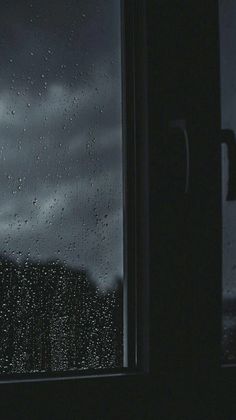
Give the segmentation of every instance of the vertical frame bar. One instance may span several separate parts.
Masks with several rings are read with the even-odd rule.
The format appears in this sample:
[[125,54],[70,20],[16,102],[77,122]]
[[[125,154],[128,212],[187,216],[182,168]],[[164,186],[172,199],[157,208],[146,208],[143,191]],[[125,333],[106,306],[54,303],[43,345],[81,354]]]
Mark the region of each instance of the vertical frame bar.
[[148,215],[149,211],[148,180],[148,139],[147,96],[147,72],[146,21],[145,0],[126,2],[122,0],[122,7],[123,28],[122,37],[123,53],[122,57],[123,77],[123,119],[124,135],[123,152],[124,164],[123,168],[124,174],[124,254],[125,268],[124,291],[124,331],[127,335],[128,340],[127,347],[127,356],[124,361],[128,369],[148,370],[148,331],[149,315],[148,304],[149,254]]

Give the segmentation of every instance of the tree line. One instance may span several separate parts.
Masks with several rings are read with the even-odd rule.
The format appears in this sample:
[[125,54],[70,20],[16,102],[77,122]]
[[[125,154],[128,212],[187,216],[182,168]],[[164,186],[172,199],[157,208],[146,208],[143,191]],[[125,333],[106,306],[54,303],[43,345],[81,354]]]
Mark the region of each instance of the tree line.
[[91,281],[87,272],[83,270],[76,270],[54,261],[50,261],[44,264],[30,261],[19,263],[4,257],[0,257],[0,374],[6,374],[71,371],[91,369],[123,367],[123,302],[122,283],[119,279],[116,289],[105,292],[101,290]]

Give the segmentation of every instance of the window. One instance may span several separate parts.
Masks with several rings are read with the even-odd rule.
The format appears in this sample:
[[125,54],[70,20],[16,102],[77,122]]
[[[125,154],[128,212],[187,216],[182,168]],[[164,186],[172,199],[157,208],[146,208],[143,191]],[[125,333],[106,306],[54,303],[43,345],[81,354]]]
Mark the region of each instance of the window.
[[[124,185],[124,223],[128,228],[123,229],[125,253],[124,264],[128,281],[124,290],[125,314],[128,343],[127,348],[127,370],[111,368],[94,371],[95,375],[86,375],[80,370],[78,378],[68,381],[50,381],[2,385],[3,412],[17,410],[17,418],[43,418],[102,418],[107,420],[124,417],[132,419],[175,418],[208,418],[208,407],[212,399],[209,385],[205,394],[204,377],[211,378],[210,368],[216,359],[209,344],[215,341],[213,323],[215,302],[218,298],[216,287],[220,257],[217,251],[219,247],[218,226],[219,172],[218,149],[214,129],[216,118],[218,80],[215,76],[216,37],[215,1],[197,2],[151,0],[123,2],[123,56],[124,83],[123,110],[123,129],[127,147],[123,148],[126,179]],[[166,149],[166,129],[176,120],[185,120],[189,139],[190,165],[189,191],[186,195],[182,189],[173,190],[169,177],[169,155],[171,142]],[[144,50],[144,5],[147,5],[147,51]],[[66,330],[63,318],[57,329]],[[145,64],[148,64],[148,87],[145,75]],[[67,372],[60,373],[51,375],[65,378]],[[48,378],[49,374],[41,372],[38,376]],[[147,122],[149,130],[148,143],[146,134]],[[150,230],[148,239],[148,220],[150,216]],[[147,91],[149,110],[146,114]],[[150,288],[150,298],[148,294],[147,282]],[[16,380],[22,377],[18,372]],[[57,6],[52,12],[58,13]],[[84,19],[90,15],[86,11]]]
[[[57,2],[56,9],[53,2],[39,1],[11,1],[1,6],[0,54],[2,58],[0,73],[1,87],[0,142],[1,178],[0,281],[1,306],[0,313],[0,380],[38,379],[140,371],[147,367],[147,311],[144,301],[147,297],[148,214],[146,118],[146,90],[144,41],[142,5],[140,9],[134,5],[126,6],[121,2],[100,0]],[[134,96],[139,89],[143,97]]]
[[124,263],[126,227],[124,216],[126,175],[123,165],[123,151],[125,147],[125,134],[123,126],[127,118],[122,116],[122,82],[121,5],[119,1],[77,1],[57,1],[56,10],[53,2],[8,2],[1,6],[0,52],[2,59],[0,74],[1,80],[0,154],[1,164],[1,198],[0,270],[1,306],[0,375],[50,374],[62,372],[70,373],[127,367],[127,304],[125,295],[127,275]]

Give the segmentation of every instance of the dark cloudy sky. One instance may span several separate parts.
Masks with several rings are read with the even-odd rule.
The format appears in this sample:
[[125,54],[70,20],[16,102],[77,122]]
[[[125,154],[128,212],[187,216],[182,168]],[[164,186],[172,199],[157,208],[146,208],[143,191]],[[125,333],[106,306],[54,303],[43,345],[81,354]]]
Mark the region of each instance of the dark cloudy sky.
[[120,20],[119,1],[115,0],[19,1],[1,1],[0,30],[0,213],[0,251],[19,260],[29,258],[42,260],[57,259],[75,267],[83,267],[89,270],[94,280],[103,287],[113,285],[115,276],[123,274],[122,185],[121,77],[120,48]]

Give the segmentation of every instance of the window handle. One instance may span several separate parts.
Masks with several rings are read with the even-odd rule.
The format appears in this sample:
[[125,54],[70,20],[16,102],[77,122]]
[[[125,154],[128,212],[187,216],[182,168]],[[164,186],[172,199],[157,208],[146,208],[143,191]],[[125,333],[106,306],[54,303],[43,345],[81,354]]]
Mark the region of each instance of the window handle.
[[228,201],[232,201],[236,200],[236,140],[234,131],[229,129],[222,129],[221,132],[221,143],[225,143],[227,146],[228,151],[229,171],[228,184],[228,188],[226,200]]
[[180,168],[180,172],[177,168],[175,176],[177,176],[181,171],[181,191],[182,189],[186,195],[189,191],[189,178],[190,168],[189,145],[189,138],[186,126],[186,120],[182,119],[178,119],[169,121],[169,131],[171,142],[172,144],[169,145],[170,151],[174,155],[172,158],[176,162],[175,167]]

